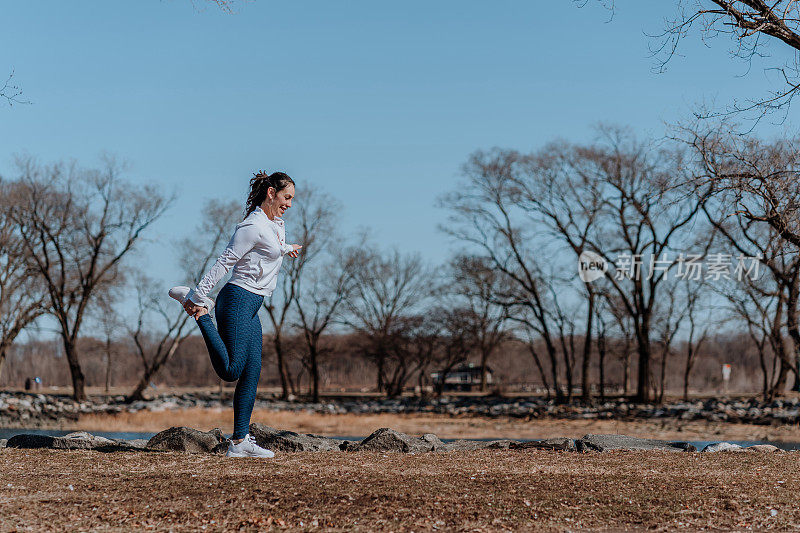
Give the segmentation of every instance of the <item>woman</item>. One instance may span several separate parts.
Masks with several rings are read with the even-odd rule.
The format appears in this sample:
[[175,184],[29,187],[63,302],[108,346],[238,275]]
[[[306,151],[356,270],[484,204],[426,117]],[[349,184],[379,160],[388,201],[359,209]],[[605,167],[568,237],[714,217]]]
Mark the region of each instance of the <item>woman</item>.
[[[260,171],[251,179],[244,220],[239,224],[225,250],[194,290],[184,286],[174,287],[168,292],[170,296],[182,303],[186,312],[195,318],[207,346],[213,367],[220,378],[226,381],[238,381],[234,396],[234,429],[227,451],[228,457],[273,457],[274,453],[257,445],[254,438],[249,435],[249,425],[261,369],[262,331],[258,313],[264,298],[271,295],[277,283],[277,277],[284,254],[295,259],[302,247],[296,244],[286,244],[284,223],[281,217],[291,205],[295,192],[294,182],[287,174],[278,171],[270,175]],[[233,271],[230,279],[220,291],[215,302],[208,297],[210,291],[233,266]],[[215,307],[216,328],[208,313]]]

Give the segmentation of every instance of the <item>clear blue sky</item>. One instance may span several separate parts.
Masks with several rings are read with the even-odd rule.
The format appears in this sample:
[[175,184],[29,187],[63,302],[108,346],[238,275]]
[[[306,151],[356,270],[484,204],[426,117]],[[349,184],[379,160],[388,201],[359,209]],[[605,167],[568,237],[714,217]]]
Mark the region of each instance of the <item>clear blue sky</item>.
[[[452,246],[435,228],[445,217],[435,206],[436,197],[457,184],[459,168],[473,150],[497,146],[529,150],[557,137],[578,141],[590,139],[592,125],[600,120],[629,125],[642,134],[662,135],[664,122],[684,118],[699,101],[762,94],[770,86],[758,63],[745,78],[747,66],[728,57],[730,42],[721,37],[706,48],[696,35],[686,41],[664,75],[653,72],[646,33],[659,33],[675,2],[648,0],[618,0],[614,17],[593,2],[581,10],[571,1],[368,1],[240,2],[234,15],[198,0],[80,1],[3,1],[0,10],[0,75],[14,69],[30,105],[0,106],[0,175],[11,176],[13,154],[27,152],[47,161],[70,157],[90,166],[104,150],[131,161],[130,180],[158,182],[180,196],[173,209],[149,234],[156,242],[142,251],[157,276],[169,283],[173,264],[169,243],[192,232],[195,211],[209,196],[244,200],[247,180],[254,169],[284,170],[301,182],[311,182],[336,195],[346,207],[340,223],[345,231],[368,226],[379,243],[425,254],[432,262],[445,261]],[[291,210],[286,217],[291,235]]]

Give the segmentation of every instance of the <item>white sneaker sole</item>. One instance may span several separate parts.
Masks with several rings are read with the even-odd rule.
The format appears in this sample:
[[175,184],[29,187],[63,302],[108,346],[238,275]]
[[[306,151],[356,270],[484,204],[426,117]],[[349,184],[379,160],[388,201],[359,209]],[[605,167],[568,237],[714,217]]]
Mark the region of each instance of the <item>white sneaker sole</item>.
[[274,457],[274,452],[269,451],[269,454],[257,455],[245,453],[230,452],[230,451],[226,453],[226,457],[241,457],[258,458],[262,458],[266,459]]
[[191,290],[189,287],[183,286],[172,287],[169,291],[169,296],[177,301],[182,304],[185,302],[186,298]]

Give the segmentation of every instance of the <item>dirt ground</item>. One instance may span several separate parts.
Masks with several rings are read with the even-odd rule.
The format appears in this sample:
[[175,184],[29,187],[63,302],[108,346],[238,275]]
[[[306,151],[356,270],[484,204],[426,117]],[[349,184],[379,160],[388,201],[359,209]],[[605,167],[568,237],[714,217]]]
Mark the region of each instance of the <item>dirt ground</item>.
[[729,530],[800,529],[800,508],[797,504],[800,470],[797,453],[716,453],[620,452],[583,454],[520,450],[409,455],[330,452],[282,454],[271,460],[233,459],[209,455],[0,449],[0,531],[126,531],[319,530],[346,531],[548,531],[595,530],[608,531],[725,529]]
[[[510,418],[493,419],[470,417],[455,418],[444,415],[422,414],[397,415],[393,414],[346,414],[336,415],[305,412],[278,412],[256,409],[251,420],[277,428],[322,435],[364,437],[380,427],[388,427],[410,434],[436,433],[440,438],[486,438],[539,439],[558,437],[578,438],[588,433],[603,434],[609,433],[670,440],[765,440],[785,442],[800,442],[800,425],[759,426],[700,421],[658,420],[625,421],[605,420],[525,420]],[[208,431],[216,426],[227,432],[232,432],[232,412],[230,408],[198,409],[155,412],[143,411],[113,415],[91,415],[81,417],[77,423],[65,428],[92,431],[120,431],[157,432],[172,426],[185,426]]]

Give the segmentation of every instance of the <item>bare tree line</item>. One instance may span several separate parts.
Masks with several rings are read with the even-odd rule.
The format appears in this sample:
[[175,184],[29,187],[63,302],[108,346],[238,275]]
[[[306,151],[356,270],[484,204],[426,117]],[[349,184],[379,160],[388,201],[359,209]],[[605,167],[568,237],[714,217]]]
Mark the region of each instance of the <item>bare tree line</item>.
[[[623,128],[601,127],[593,143],[555,142],[529,153],[498,149],[473,154],[465,164],[462,182],[438,202],[450,215],[442,229],[461,249],[446,266],[433,267],[416,255],[376,247],[364,237],[348,240],[335,231],[342,206],[329,193],[301,187],[288,229],[307,252],[296,261],[286,261],[277,291],[265,304],[267,360],[273,363],[283,396],[306,394],[317,400],[336,357],[344,357],[336,339],[349,338],[348,349],[374,372],[374,390],[396,397],[411,387],[441,393],[441,384],[430,381],[433,370],[447,372],[465,360],[475,360],[482,370],[481,390],[487,390],[486,373],[498,351],[512,345],[532,363],[547,394],[559,401],[604,397],[609,383],[608,364],[620,369],[622,393],[640,401],[663,400],[670,375],[682,374],[684,395],[715,330],[746,334],[759,364],[764,397],[780,395],[789,383],[797,390],[800,355],[800,265],[798,261],[800,189],[796,174],[800,156],[796,140],[767,141],[739,135],[722,123],[711,129],[694,125],[676,129],[672,138],[656,142],[640,140]],[[134,357],[140,365],[129,399],[139,399],[195,331],[190,320],[128,256],[151,225],[168,210],[172,200],[156,188],[132,185],[122,178],[122,167],[109,158],[100,169],[83,169],[75,164],[44,165],[28,157],[19,160],[15,178],[2,181],[0,221],[0,369],[17,336],[48,315],[57,327],[76,400],[85,398],[85,380],[78,345],[82,337],[100,339],[105,346],[106,384],[119,357]],[[193,285],[220,251],[240,214],[237,204],[215,202],[206,206],[207,216],[190,238],[176,244],[182,281]],[[581,281],[576,268],[587,252],[605,263],[608,272],[596,281]],[[108,304],[136,295],[131,317]],[[94,329],[88,335],[81,330],[87,319]]]

